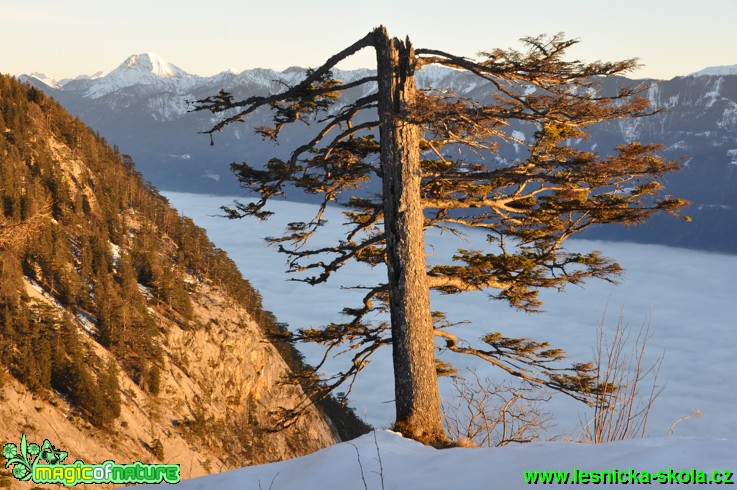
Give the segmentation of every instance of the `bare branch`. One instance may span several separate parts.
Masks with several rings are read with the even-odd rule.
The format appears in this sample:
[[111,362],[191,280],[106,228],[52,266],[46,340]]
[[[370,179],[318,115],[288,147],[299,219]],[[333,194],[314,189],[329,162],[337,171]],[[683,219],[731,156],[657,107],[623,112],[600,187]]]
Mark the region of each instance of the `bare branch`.
[[[358,244],[343,242],[338,246],[312,250],[289,250],[280,245],[279,251],[290,256],[290,267],[288,272],[301,272],[313,269],[322,269],[323,272],[316,276],[293,280],[305,282],[311,285],[314,285],[325,282],[333,272],[335,272],[347,262],[358,257],[363,252],[367,249],[383,243],[385,239],[383,234],[368,239]],[[312,257],[329,252],[339,256],[328,262],[319,261],[302,266],[298,264],[298,259]]]
[[453,377],[453,386],[456,398],[443,404],[444,424],[450,438],[462,445],[466,443],[489,447],[506,445],[515,442],[519,443],[530,442],[539,438],[542,431],[548,428],[551,417],[543,412],[542,405],[551,399],[551,395],[545,390],[528,383],[516,384],[498,383],[492,382],[489,378],[481,379],[476,371],[468,370],[467,373]]

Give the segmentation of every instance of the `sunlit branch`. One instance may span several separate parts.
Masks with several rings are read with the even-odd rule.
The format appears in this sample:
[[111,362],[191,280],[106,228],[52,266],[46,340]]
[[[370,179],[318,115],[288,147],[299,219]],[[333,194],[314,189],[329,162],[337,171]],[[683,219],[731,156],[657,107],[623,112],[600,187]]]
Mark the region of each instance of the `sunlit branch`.
[[[513,348],[504,349],[497,346],[492,350],[483,350],[460,345],[458,337],[446,330],[434,329],[435,336],[446,340],[445,347],[454,353],[472,355],[490,363],[517,378],[537,384],[546,386],[588,404],[594,401],[597,387],[593,373],[593,366],[578,364],[569,369],[550,368],[547,364],[560,360],[565,355],[562,351],[555,349],[540,352],[548,344],[530,342],[525,339],[510,339],[516,344],[521,341],[529,344],[523,345],[522,352],[529,354],[528,356],[515,353]],[[561,375],[560,371],[570,371]],[[499,338],[503,342],[509,339]],[[538,373],[546,376],[541,377]]]

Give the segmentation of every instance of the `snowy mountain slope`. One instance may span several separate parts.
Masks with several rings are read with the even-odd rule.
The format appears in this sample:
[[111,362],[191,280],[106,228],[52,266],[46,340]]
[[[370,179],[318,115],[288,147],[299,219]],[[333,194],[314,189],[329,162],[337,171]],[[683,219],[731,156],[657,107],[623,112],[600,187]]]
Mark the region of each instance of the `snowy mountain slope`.
[[[305,69],[300,67],[292,67],[280,72],[271,69],[259,68],[250,69],[237,73],[229,70],[207,77],[190,74],[155,53],[143,53],[130,56],[111,72],[90,77],[80,77],[70,80],[57,81],[40,72],[22,76],[27,81],[40,82],[50,88],[94,100],[132,87],[146,86],[145,93],[172,93],[189,96],[189,100],[193,100],[195,96],[211,95],[213,90],[224,89],[230,91],[251,93],[262,91],[266,93],[281,89],[286,85],[293,85],[299,83],[305,75]],[[422,86],[440,86],[457,71],[451,69],[433,66],[421,71],[418,75],[418,83]],[[372,75],[374,71],[367,69],[343,70],[337,69],[333,73],[336,78],[346,83]],[[180,111],[177,117],[181,117],[186,111]],[[170,116],[157,119],[170,120]],[[186,103],[182,102],[182,108],[186,109]],[[156,108],[152,107],[151,112],[156,113]]]
[[[130,57],[108,75],[62,82],[32,77],[25,78],[52,95],[71,111],[132,157],[146,178],[161,189],[227,195],[242,192],[229,170],[230,162],[266,163],[271,157],[284,158],[293,144],[311,138],[316,126],[296,125],[285,130],[279,145],[262,141],[250,128],[267,123],[264,112],[259,112],[245,125],[226,128],[213,147],[209,146],[209,138],[196,133],[210,128],[215,120],[210,113],[191,113],[189,102],[212,95],[223,89],[241,98],[272,93],[300,80],[304,73],[303,68],[293,67],[281,72],[259,68],[236,73],[227,71],[208,77],[191,75],[153,54],[143,54]],[[617,122],[596,128],[589,140],[577,143],[598,152],[611,152],[616,145],[633,141],[663,143],[665,156],[684,161],[684,170],[667,178],[666,185],[669,194],[691,200],[695,205],[686,211],[694,220],[689,224],[668,216],[660,216],[643,226],[627,229],[612,226],[590,232],[591,237],[661,243],[684,247],[737,253],[737,210],[737,75],[679,77],[666,81],[653,81],[644,95],[665,112],[648,118]],[[447,87],[462,95],[482,100],[490,100],[489,85],[471,74],[432,65],[420,70],[416,76],[420,87]],[[500,148],[500,155],[507,163],[523,158],[528,153],[523,143]],[[372,74],[371,70],[335,71],[338,78],[347,82]],[[639,82],[620,77],[605,80],[604,90],[609,91]],[[509,126],[517,135],[529,137],[536,128],[519,125]],[[353,99],[365,96],[370,87],[350,91],[348,98]]]
[[161,57],[153,53],[144,53],[130,56],[114,70],[107,74],[92,78],[78,78],[61,84],[57,81],[56,85],[61,89],[68,92],[73,92],[90,99],[96,99],[129,87],[138,86],[154,86],[156,93],[163,92],[186,93],[199,83],[201,77],[189,74],[180,68],[168,62]]
[[687,75],[696,77],[701,76],[709,76],[732,75],[737,75],[737,64],[733,65],[726,65],[720,66],[708,67],[696,72]]
[[[594,445],[559,442],[548,442],[490,448],[458,448],[438,450],[407,439],[393,432],[378,431],[297,459],[250,467],[184,481],[177,486],[184,490],[263,488],[277,490],[416,489],[430,490],[453,489],[481,490],[522,488],[526,486],[525,471],[572,471],[576,468],[585,472],[618,470],[630,478],[630,469],[656,474],[663,470],[663,478],[679,478],[678,488],[722,488],[717,484],[688,485],[679,482],[690,480],[692,469],[704,472],[706,478],[725,478],[724,472],[732,473],[731,481],[735,481],[734,473],[737,469],[737,440],[670,438],[644,439]],[[584,484],[551,484],[544,487],[561,488],[577,488]],[[662,488],[662,484],[656,479],[652,484],[637,484],[638,488]],[[631,484],[606,484],[605,488],[631,488]],[[164,483],[149,488],[169,488]]]
[[30,78],[35,79],[50,87],[55,89],[59,89],[63,84],[43,73],[34,72],[29,75]]

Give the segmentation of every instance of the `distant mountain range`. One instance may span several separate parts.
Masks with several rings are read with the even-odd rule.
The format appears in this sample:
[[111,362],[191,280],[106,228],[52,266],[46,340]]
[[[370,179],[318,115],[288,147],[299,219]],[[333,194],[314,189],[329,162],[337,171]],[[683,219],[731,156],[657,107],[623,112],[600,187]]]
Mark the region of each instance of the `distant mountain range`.
[[[236,73],[228,71],[209,77],[192,75],[154,54],[148,53],[131,56],[110,73],[59,81],[37,74],[20,77],[56,98],[62,105],[132,157],[145,178],[161,189],[224,195],[242,194],[235,179],[228,170],[232,161],[266,162],[272,156],[284,156],[295,143],[303,141],[315,129],[305,125],[296,125],[283,133],[279,145],[261,141],[248,126],[228,128],[212,148],[207,137],[196,133],[209,128],[215,120],[208,112],[191,113],[189,102],[226,90],[238,98],[272,93],[301,80],[306,70],[296,67],[279,72],[267,69],[254,69]],[[610,226],[589,232],[589,237],[649,242],[709,250],[737,253],[737,81],[737,65],[707,68],[687,76],[665,81],[651,80],[647,95],[655,107],[668,109],[663,113],[649,118],[622,121],[596,127],[588,141],[576,143],[597,151],[608,152],[617,144],[633,141],[663,143],[667,157],[683,159],[685,169],[667,179],[666,186],[669,194],[691,200],[694,205],[686,211],[694,220],[690,223],[666,216],[630,230]],[[490,93],[487,84],[470,74],[430,65],[417,73],[418,85],[425,87],[447,87],[462,95],[484,100]],[[511,161],[525,156],[524,145],[516,145],[501,151],[499,158]],[[349,81],[371,74],[370,69],[334,72],[338,80]],[[612,77],[603,84],[607,90],[643,81]],[[532,127],[509,127],[523,138]],[[265,122],[263,114],[256,114],[252,126]],[[356,98],[366,94],[359,88],[346,96]]]

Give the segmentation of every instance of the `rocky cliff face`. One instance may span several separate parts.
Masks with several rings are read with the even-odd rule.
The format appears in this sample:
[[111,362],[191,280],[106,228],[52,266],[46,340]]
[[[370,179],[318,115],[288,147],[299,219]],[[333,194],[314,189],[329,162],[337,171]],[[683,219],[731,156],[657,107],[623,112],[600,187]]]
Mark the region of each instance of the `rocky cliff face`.
[[[293,407],[305,399],[300,386],[282,382],[300,360],[296,351],[274,345],[267,334],[280,330],[272,315],[261,308],[259,295],[242,277],[230,260],[210,243],[203,231],[175,211],[138,175],[129,159],[121,155],[41,92],[7,77],[0,77],[0,296],[0,444],[18,441],[24,432],[31,441],[50,439],[55,446],[69,452],[69,459],[96,463],[104,460],[179,463],[183,478],[302,455],[335,443],[338,437],[326,415],[313,406],[295,426],[272,434],[273,412],[282,407]],[[6,472],[0,475],[0,483],[18,484]]]
[[[272,410],[281,406],[293,406],[303,395],[299,387],[279,384],[290,369],[246,311],[208,280],[197,285],[192,293],[197,321],[205,321],[206,329],[186,330],[153,307],[153,315],[160,328],[167,332],[160,337],[164,348],[160,392],[153,396],[123,373],[119,377],[121,396],[121,414],[113,422],[102,428],[95,426],[59,392],[35,393],[4,372],[4,387],[0,391],[0,443],[17,442],[21,433],[38,442],[48,437],[57,447],[69,452],[70,461],[101,462],[110,459],[120,462],[176,463],[181,465],[182,479],[249,465],[298,457],[333,444],[338,440],[328,420],[314,408],[292,429],[275,433],[268,433]],[[80,322],[75,322],[89,356],[104,361],[115,359]],[[59,315],[68,315],[48,294],[35,284],[27,282],[29,301],[51,305]]]

